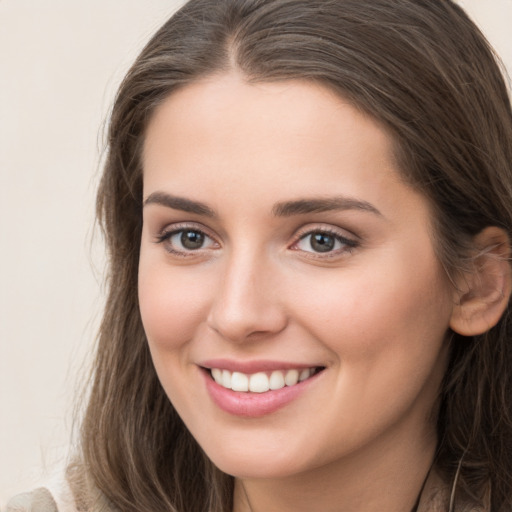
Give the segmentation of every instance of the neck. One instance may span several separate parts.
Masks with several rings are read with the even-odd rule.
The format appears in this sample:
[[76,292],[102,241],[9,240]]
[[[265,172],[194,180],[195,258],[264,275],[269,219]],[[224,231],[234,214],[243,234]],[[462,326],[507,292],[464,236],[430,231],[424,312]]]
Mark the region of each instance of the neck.
[[270,479],[239,479],[235,480],[234,512],[305,512],[313,510],[320,512],[382,512],[382,510],[392,510],[396,512],[411,512],[414,508],[426,477],[432,464],[436,443],[435,435],[432,431],[409,439],[395,437],[401,433],[396,431],[389,439],[380,439],[364,450],[323,466],[299,474]]

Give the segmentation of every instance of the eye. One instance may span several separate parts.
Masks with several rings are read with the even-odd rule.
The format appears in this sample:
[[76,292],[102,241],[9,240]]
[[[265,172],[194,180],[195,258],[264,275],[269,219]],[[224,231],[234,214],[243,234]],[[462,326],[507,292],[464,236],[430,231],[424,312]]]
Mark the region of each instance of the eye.
[[205,241],[207,238],[205,234],[199,231],[193,230],[182,230],[172,235],[169,240],[172,245],[177,248],[179,247],[186,250],[194,250],[201,249],[205,243]]
[[349,251],[358,245],[357,241],[347,238],[337,233],[326,230],[315,230],[302,235],[292,248],[303,251],[318,254],[339,253]]
[[187,255],[194,252],[217,247],[218,245],[213,239],[201,230],[193,228],[182,228],[180,229],[174,229],[163,233],[157,237],[157,243],[162,243],[169,252],[178,255]]

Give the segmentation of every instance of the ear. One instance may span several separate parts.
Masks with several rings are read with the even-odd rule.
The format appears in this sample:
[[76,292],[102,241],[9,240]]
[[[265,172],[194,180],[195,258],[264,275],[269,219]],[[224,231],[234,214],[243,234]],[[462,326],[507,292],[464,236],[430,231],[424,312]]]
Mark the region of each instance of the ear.
[[495,226],[486,228],[477,235],[473,241],[476,252],[472,270],[464,273],[457,281],[455,304],[451,317],[450,326],[453,331],[465,336],[471,336],[484,333],[496,325],[506,309],[510,298],[512,286],[512,269],[510,263],[511,250],[510,241],[505,231]]

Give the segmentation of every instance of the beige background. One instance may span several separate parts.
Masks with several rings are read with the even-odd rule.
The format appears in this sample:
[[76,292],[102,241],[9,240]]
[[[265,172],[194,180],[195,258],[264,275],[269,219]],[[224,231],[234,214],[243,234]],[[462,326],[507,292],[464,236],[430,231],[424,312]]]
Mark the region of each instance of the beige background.
[[[73,395],[83,359],[90,352],[101,309],[101,245],[91,243],[94,195],[103,143],[102,124],[107,116],[114,92],[124,72],[150,35],[182,1],[178,0],[48,0],[0,0],[0,507],[11,494],[33,487],[63,462],[69,446]],[[466,0],[462,2],[477,21],[512,70],[512,0]]]

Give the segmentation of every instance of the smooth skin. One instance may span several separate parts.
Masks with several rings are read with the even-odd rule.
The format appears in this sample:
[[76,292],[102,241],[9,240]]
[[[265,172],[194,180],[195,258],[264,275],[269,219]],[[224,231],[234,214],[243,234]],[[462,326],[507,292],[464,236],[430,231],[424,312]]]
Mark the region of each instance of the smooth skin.
[[[165,391],[196,440],[219,468],[236,477],[234,512],[379,511],[410,512],[432,461],[436,445],[435,424],[436,398],[448,359],[448,333],[452,320],[462,316],[460,290],[453,289],[436,255],[432,240],[430,206],[425,198],[402,181],[393,156],[392,140],[382,127],[344,100],[318,85],[298,81],[250,84],[235,72],[206,78],[171,95],[155,112],[147,131],[143,155],[145,207],[140,259],[139,292],[141,313],[155,367]],[[277,411],[255,418],[240,417],[221,410],[212,400],[205,385],[204,361],[218,358],[244,362],[275,361],[325,368],[296,399]]]

